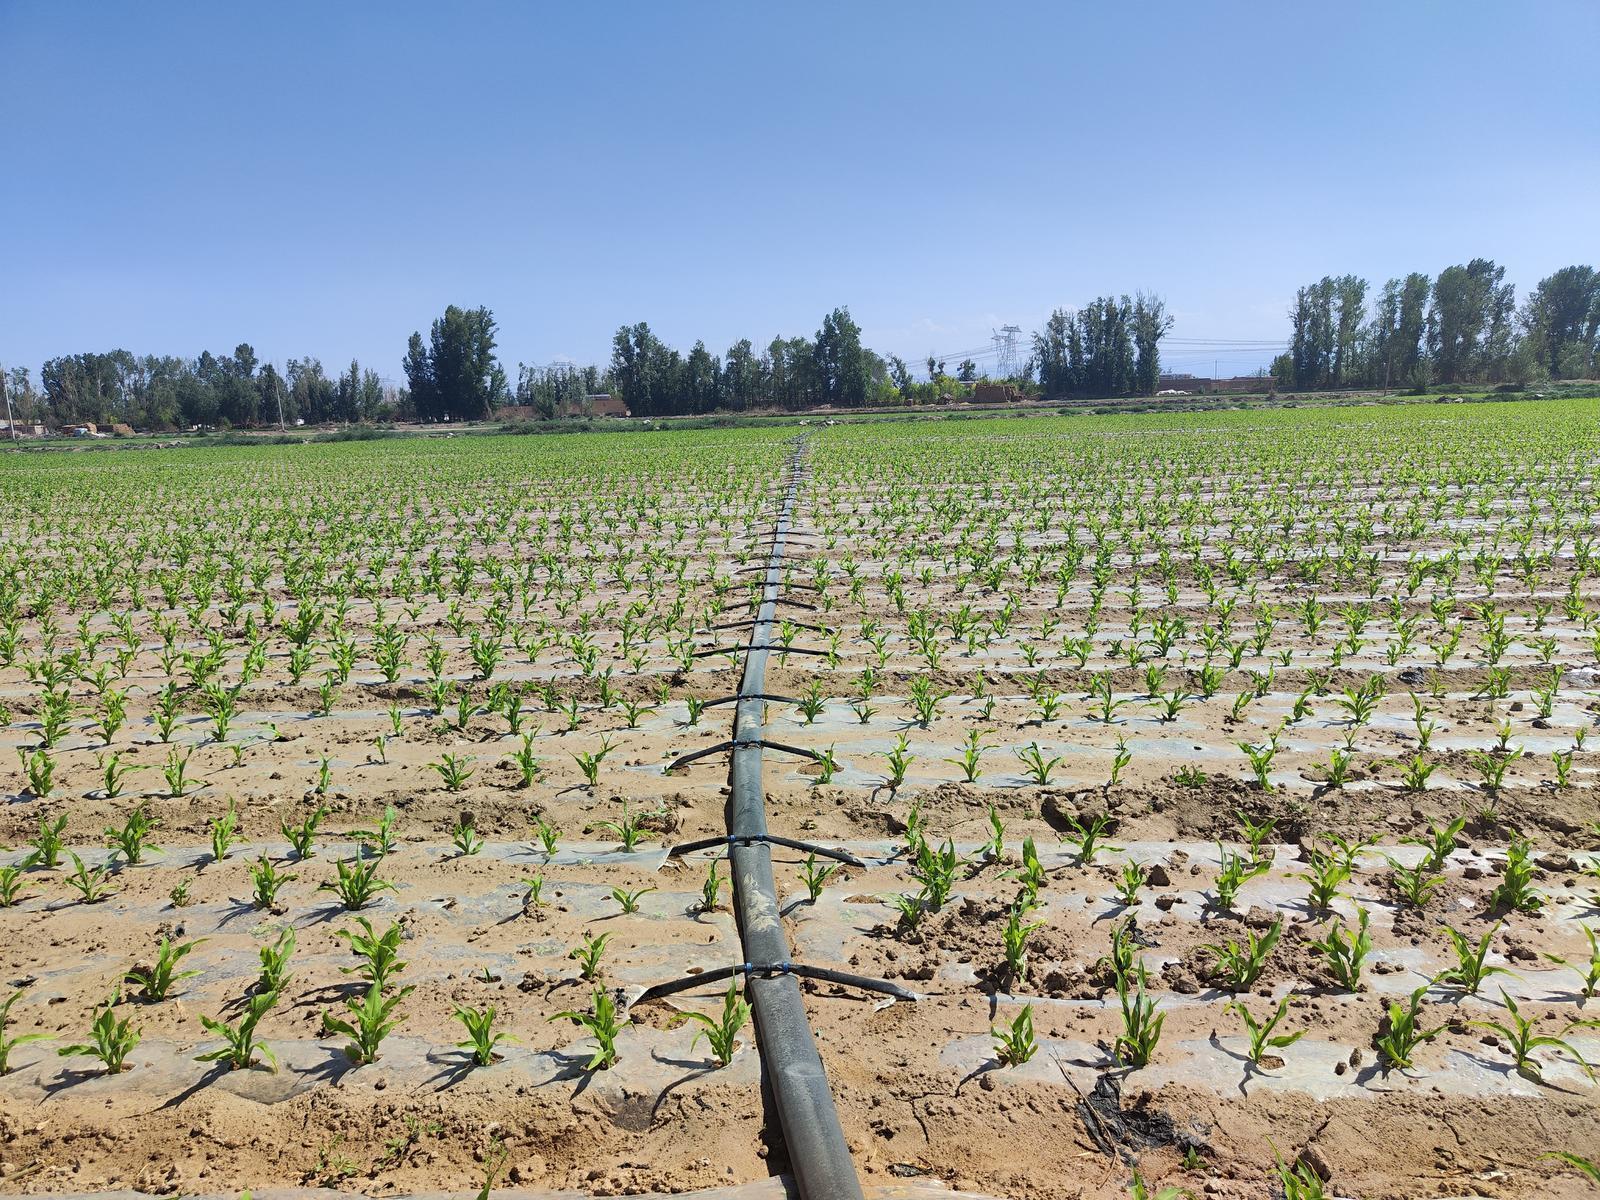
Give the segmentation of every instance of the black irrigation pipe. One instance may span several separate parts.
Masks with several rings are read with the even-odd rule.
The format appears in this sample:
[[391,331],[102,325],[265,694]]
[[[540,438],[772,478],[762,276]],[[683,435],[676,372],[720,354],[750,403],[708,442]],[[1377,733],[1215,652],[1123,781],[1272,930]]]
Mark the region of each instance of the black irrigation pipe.
[[731,847],[736,844],[759,841],[832,859],[850,866],[865,867],[864,861],[847,851],[811,842],[787,838],[769,833],[760,838],[739,838],[729,835],[699,839],[674,845],[666,852],[669,858],[714,848]]
[[696,987],[741,975],[749,979],[770,979],[786,976],[815,979],[888,995],[898,999],[913,1001],[920,999],[919,994],[887,981],[867,978],[849,973],[803,963],[783,962],[761,967],[751,963],[714,968],[654,985],[647,989],[632,1003],[636,1004],[689,990]]
[[746,963],[770,965],[748,971],[746,984],[765,1076],[801,1200],[862,1200],[863,1195],[816,1043],[810,1030],[797,977],[792,970],[773,971],[791,958],[781,919],[767,830],[762,775],[763,691],[771,637],[782,580],[782,557],[799,487],[805,444],[801,439],[790,456],[785,494],[775,528],[759,606],[746,654],[733,728],[726,821],[735,914]]

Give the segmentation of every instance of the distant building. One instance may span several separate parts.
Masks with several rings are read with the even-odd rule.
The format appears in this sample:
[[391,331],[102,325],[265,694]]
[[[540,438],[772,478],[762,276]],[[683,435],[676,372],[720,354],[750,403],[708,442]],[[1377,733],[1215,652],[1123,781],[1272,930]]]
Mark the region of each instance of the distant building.
[[974,404],[987,404],[1001,405],[1019,403],[1024,397],[1014,385],[994,383],[976,383],[969,401]]
[[0,437],[8,438],[17,437],[43,437],[48,435],[47,427],[42,424],[24,421],[8,422],[0,418]]
[[585,406],[596,416],[627,418],[631,415],[621,397],[616,397],[606,393],[586,395]]

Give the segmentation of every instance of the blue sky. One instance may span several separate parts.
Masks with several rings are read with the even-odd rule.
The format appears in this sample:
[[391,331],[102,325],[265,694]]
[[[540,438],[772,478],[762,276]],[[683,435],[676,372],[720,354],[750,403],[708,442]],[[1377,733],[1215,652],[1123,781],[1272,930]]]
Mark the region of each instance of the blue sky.
[[[1487,255],[1505,264],[1520,293],[1556,267],[1600,260],[1600,145],[1592,57],[1600,38],[1598,2],[1453,3],[767,4],[108,3],[0,0],[0,362],[34,367],[53,354],[117,348],[190,355],[250,341],[264,360],[315,354],[332,369],[354,357],[397,379],[406,336],[451,303],[493,308],[504,362],[604,361],[617,325],[642,319],[678,347],[814,332],[825,309],[848,304],[871,346],[915,360],[987,344],[991,328],[1012,321],[1031,333],[1053,309],[1111,291],[1155,290],[1167,299],[1179,337],[1271,340],[1286,337],[1285,308],[1297,284],[1347,270],[1374,280]],[[1209,375],[1216,352],[1170,346],[1168,364]],[[1221,368],[1256,366],[1262,356],[1245,352]]]

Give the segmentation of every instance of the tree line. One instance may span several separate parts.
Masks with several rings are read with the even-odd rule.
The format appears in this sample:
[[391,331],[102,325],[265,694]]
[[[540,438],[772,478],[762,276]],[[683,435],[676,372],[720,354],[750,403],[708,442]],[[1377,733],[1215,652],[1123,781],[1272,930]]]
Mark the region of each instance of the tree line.
[[756,406],[794,409],[829,404],[848,408],[892,402],[894,389],[887,360],[862,345],[859,328],[845,307],[826,313],[815,337],[775,337],[759,352],[749,338],[738,340],[719,358],[697,340],[687,356],[666,345],[643,322],[620,327],[614,337],[608,380],[636,417],[742,411]]
[[1447,267],[1434,278],[1418,272],[1391,279],[1373,296],[1368,281],[1355,275],[1327,276],[1298,290],[1290,311],[1291,347],[1271,363],[1276,386],[1294,390],[1392,387],[1416,390],[1472,384],[1525,386],[1539,379],[1592,378],[1600,368],[1600,272],[1583,265],[1568,266],[1539,281],[1520,306],[1502,265],[1477,257],[1466,264]]
[[1100,297],[1079,310],[1056,309],[1041,332],[1035,333],[1029,369],[1036,373],[1041,391],[1048,397],[1081,397],[1104,398],[1134,395],[1149,396],[1156,392],[1160,374],[1159,342],[1173,324],[1161,298],[1141,293],[1134,297]]
[[353,360],[346,372],[330,378],[317,358],[290,359],[281,373],[271,363],[259,364],[252,346],[241,342],[229,356],[204,351],[196,358],[134,354],[126,350],[61,356],[44,362],[37,388],[27,367],[14,367],[4,373],[4,386],[17,423],[125,424],[141,429],[173,429],[197,426],[251,426],[304,421],[308,423],[373,421],[391,418],[400,403],[393,389],[386,389],[377,373]]

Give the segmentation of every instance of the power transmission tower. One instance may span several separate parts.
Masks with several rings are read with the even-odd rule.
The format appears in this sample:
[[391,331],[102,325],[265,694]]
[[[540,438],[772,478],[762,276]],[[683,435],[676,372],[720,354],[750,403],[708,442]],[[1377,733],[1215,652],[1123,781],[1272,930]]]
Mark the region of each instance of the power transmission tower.
[[1019,373],[1019,364],[1017,358],[1017,339],[1021,332],[1020,327],[1013,324],[1009,324],[996,331],[992,330],[992,339],[995,345],[996,359],[996,376],[1001,379],[1013,378]]

